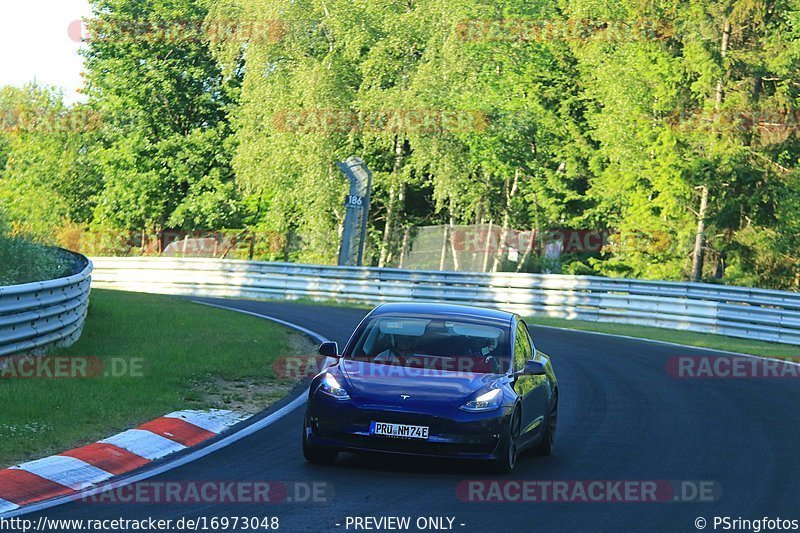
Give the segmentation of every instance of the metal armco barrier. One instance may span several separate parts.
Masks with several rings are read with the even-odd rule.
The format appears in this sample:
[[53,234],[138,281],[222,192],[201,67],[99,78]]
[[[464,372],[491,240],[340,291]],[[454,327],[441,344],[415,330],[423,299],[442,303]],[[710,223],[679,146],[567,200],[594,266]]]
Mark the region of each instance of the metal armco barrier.
[[85,257],[74,254],[78,273],[64,278],[18,285],[0,287],[0,356],[27,353],[41,353],[52,347],[72,345],[80,336],[88,309],[93,264]]
[[369,303],[411,301],[428,302],[432,301],[500,308],[530,316],[535,315],[594,321],[622,323],[692,331],[800,345],[800,293],[694,283],[665,282],[580,276],[422,271],[201,259],[146,258],[95,258],[94,287],[167,294],[224,297],[335,300]]

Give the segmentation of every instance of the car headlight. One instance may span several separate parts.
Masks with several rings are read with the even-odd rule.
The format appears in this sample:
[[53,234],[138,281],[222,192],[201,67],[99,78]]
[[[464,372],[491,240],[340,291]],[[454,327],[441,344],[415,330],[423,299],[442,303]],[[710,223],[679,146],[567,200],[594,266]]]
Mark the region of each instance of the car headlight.
[[326,373],[322,380],[318,390],[338,400],[349,400],[350,397],[347,391],[342,387],[331,373]]
[[502,403],[503,397],[501,389],[497,388],[489,391],[466,403],[460,407],[461,410],[469,412],[481,412],[494,410],[500,407]]

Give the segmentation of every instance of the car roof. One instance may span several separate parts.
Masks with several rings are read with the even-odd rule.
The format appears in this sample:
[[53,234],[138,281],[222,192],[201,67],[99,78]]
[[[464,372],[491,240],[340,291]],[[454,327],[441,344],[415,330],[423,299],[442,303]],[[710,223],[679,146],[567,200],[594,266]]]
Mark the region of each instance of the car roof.
[[504,311],[470,306],[448,304],[411,302],[413,303],[387,303],[379,305],[371,312],[371,316],[391,315],[400,316],[444,316],[454,318],[461,318],[481,321],[510,323],[516,314]]

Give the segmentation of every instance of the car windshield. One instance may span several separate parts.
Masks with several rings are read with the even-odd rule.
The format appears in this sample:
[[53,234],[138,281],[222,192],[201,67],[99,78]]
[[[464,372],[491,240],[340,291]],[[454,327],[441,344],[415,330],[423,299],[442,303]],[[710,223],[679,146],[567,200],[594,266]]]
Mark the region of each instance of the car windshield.
[[360,361],[431,369],[481,373],[502,373],[508,371],[511,361],[508,334],[506,328],[461,319],[457,320],[409,317],[377,317],[368,322],[350,353],[345,358]]

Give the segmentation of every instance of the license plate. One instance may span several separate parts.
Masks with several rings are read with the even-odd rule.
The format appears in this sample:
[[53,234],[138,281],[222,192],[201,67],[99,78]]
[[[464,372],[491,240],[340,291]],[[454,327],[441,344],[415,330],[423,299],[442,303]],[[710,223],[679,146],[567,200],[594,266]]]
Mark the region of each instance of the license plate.
[[429,427],[425,426],[420,426],[379,422],[372,421],[370,425],[370,434],[397,438],[418,439],[427,440],[429,435]]

